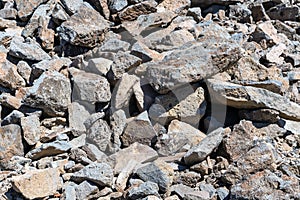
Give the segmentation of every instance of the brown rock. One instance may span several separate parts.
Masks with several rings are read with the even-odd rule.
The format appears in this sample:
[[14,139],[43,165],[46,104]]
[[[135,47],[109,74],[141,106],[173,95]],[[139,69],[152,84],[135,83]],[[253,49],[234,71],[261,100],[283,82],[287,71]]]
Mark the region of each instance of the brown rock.
[[0,64],[2,65],[0,68],[0,85],[7,87],[13,90],[18,89],[16,88],[24,87],[26,84],[24,80],[20,75],[17,70],[17,66],[8,61],[4,62],[6,63]]
[[26,21],[28,18],[39,5],[48,1],[49,0],[33,0],[27,1],[17,0],[15,1],[18,12],[18,15],[21,20]]
[[24,136],[24,138],[29,145],[33,145],[37,143],[39,140],[41,135],[40,126],[40,120],[38,116],[36,115],[32,115],[25,117],[21,118],[21,124]]
[[141,15],[145,15],[156,11],[157,10],[156,8],[157,4],[155,1],[151,0],[147,1],[143,1],[140,3],[129,6],[123,10],[119,12],[119,18],[124,21],[125,20],[127,20],[132,21],[136,19]]

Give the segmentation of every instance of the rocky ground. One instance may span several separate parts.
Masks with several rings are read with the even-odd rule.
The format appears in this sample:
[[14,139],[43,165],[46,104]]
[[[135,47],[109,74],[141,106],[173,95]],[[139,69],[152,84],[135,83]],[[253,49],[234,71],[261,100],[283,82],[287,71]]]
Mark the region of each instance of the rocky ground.
[[177,0],[1,0],[0,5],[0,200],[43,199],[56,199],[75,200],[96,199],[193,200],[257,199],[261,200],[280,199],[300,199],[300,94],[300,0]]

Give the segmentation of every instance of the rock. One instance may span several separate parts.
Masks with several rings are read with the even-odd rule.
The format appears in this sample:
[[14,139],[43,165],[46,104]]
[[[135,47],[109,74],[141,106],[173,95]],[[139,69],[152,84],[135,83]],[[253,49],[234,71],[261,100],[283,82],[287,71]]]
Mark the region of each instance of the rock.
[[66,11],[71,15],[75,14],[81,6],[83,4],[83,0],[63,0],[61,1]]
[[276,19],[283,21],[296,21],[299,16],[300,10],[298,6],[291,6],[283,5],[280,5],[273,7],[267,11],[267,13],[270,18],[275,20]]
[[115,56],[113,62],[113,63],[111,66],[111,70],[112,74],[111,75],[113,80],[119,80],[123,75],[126,72],[133,68],[137,67],[141,63],[141,59],[133,55],[132,55],[128,52],[118,52]]
[[113,137],[113,142],[117,147],[121,147],[121,144],[120,137],[122,134],[126,126],[126,115],[124,111],[122,110],[118,110],[112,114],[110,118],[110,123],[112,131]]
[[84,123],[88,118],[90,115],[90,114],[84,106],[76,102],[72,102],[68,107],[68,114],[69,126],[74,132],[74,133],[79,135],[85,132],[86,130]]
[[171,188],[171,190],[175,192],[177,195],[183,199],[188,200],[197,200],[195,199],[204,200],[210,199],[209,194],[208,192],[204,191],[198,191],[194,189],[189,187],[182,184],[176,184],[178,185],[173,185]]
[[171,11],[177,14],[181,15],[187,13],[187,7],[188,9],[191,5],[191,1],[189,0],[182,0],[178,1],[175,3],[170,0],[166,0],[162,2],[157,6],[158,11],[159,10],[166,10]]
[[284,60],[284,58],[282,57],[280,57],[284,52],[287,48],[285,44],[280,43],[280,44],[277,45],[272,47],[268,53],[266,55],[266,59],[270,62],[278,64],[278,65],[283,64]]
[[99,191],[98,187],[94,185],[89,183],[88,181],[85,181],[81,183],[75,188],[76,194],[76,198],[79,199],[89,199],[90,196],[97,193],[98,191],[99,193]]
[[192,5],[195,5],[193,6],[197,5],[205,7],[207,7],[213,4],[226,5],[228,5],[237,3],[241,3],[244,1],[242,0],[216,0],[208,1],[210,2],[203,0],[191,0]]
[[[28,171],[23,175],[15,176],[12,178],[13,186],[14,189],[22,194],[24,197],[29,199],[42,198],[52,195],[54,195],[62,186],[59,170],[54,168],[47,168],[49,169],[45,169]],[[43,187],[40,186],[43,185]]]
[[116,186],[117,191],[122,192],[124,192],[125,188],[126,188],[127,184],[129,178],[133,172],[133,171],[138,163],[136,161],[132,160],[130,160],[123,169],[118,176],[115,184]]
[[130,44],[129,42],[123,41],[119,39],[112,38],[103,42],[103,44],[101,46],[98,50],[98,51],[107,52],[112,52],[119,53],[117,52],[122,51],[124,52],[129,50]]
[[69,67],[71,63],[71,60],[67,58],[53,58],[55,59],[48,60],[44,60],[32,65],[32,77],[35,79],[39,77],[40,75],[46,71],[57,71],[59,72],[62,68],[67,67]]
[[107,156],[106,155],[106,154],[99,150],[95,145],[87,143],[86,145],[81,148],[86,152],[86,153],[89,159],[93,161],[93,162],[96,161],[100,161],[105,160]]
[[0,19],[1,24],[0,27],[2,29],[11,28],[16,26],[16,22],[14,21],[8,20],[1,18]]
[[2,93],[0,96],[0,100],[1,104],[10,108],[17,109],[19,109],[22,105],[21,98],[13,96],[9,93]]
[[221,188],[217,188],[216,191],[218,195],[218,196],[220,199],[221,200],[226,200],[224,199],[228,198],[229,194],[229,190],[225,187],[219,187]]
[[21,124],[24,136],[25,141],[30,145],[34,145],[35,144],[39,141],[41,132],[40,129],[40,121],[38,116],[36,115],[32,115],[25,117],[21,118]]
[[11,124],[1,127],[0,128],[0,142],[1,146],[0,153],[0,165],[2,169],[8,168],[10,164],[10,159],[14,156],[24,156],[24,150],[22,140],[21,130],[20,126],[12,124]]
[[148,182],[143,183],[139,186],[138,187],[134,187],[128,191],[128,195],[129,199],[139,199],[145,197],[147,197],[149,195],[154,195],[159,196],[158,190],[159,190],[158,184],[150,181],[146,181]]
[[46,17],[44,18],[40,18],[39,20],[38,35],[37,37],[40,41],[40,43],[43,49],[48,50],[52,50],[54,46],[55,35],[55,31],[51,29],[48,28],[48,24],[50,24],[51,17]]
[[32,0],[24,2],[25,1],[19,0],[17,0],[15,1],[18,12],[18,16],[22,21],[26,21],[33,12],[39,5],[44,3],[48,1],[49,0]]
[[106,75],[111,67],[111,66],[113,63],[113,61],[103,58],[93,58],[88,61],[88,65],[85,70],[86,71],[88,72],[97,74],[102,76],[106,76]]
[[283,124],[283,128],[287,130],[296,135],[300,135],[300,131],[299,130],[300,126],[300,122],[296,121],[281,119],[280,121],[282,122],[279,122]]
[[288,77],[289,81],[299,81],[300,79],[300,71],[290,71],[292,72],[288,72]]
[[71,74],[73,81],[73,90],[72,99],[75,100],[86,101],[91,103],[102,102],[107,102],[110,100],[111,96],[109,83],[108,83],[107,79],[99,75],[85,72],[74,68],[70,68],[69,70]]
[[104,152],[107,150],[109,143],[110,145],[111,132],[110,128],[107,123],[107,122],[101,119],[99,119],[93,123],[90,127],[87,127],[87,139],[91,141],[103,152]]
[[1,126],[3,126],[11,124],[19,124],[21,120],[22,117],[24,117],[24,114],[22,112],[15,110],[14,109],[11,113],[4,118],[3,119],[1,122]]
[[38,79],[34,81],[33,86],[29,88],[27,92],[24,100],[24,104],[32,107],[37,108],[43,109],[45,113],[51,116],[63,116],[68,106],[71,102],[71,85],[69,80],[65,76],[58,72],[55,71],[51,72],[46,72],[41,75]]
[[204,95],[204,90],[200,87],[195,90],[189,85],[187,85],[180,88],[175,89],[171,92],[167,94],[156,97],[155,102],[150,108],[149,111],[150,118],[164,125],[174,119],[179,119],[183,122],[185,122],[197,127],[201,118],[204,114],[206,109],[206,103]]
[[25,80],[27,84],[30,82],[30,78],[32,70],[32,68],[24,61],[20,61],[17,65],[17,70],[21,77]]
[[227,130],[222,128],[219,128],[208,134],[206,138],[205,138],[198,144],[190,149],[184,156],[184,160],[185,164],[190,165],[196,164],[202,161],[216,149],[222,141],[224,136],[224,133],[229,130]]
[[86,143],[86,134],[82,134],[82,135],[76,138],[72,139],[69,143],[72,147],[72,149],[83,147]]
[[186,186],[188,186],[193,188],[197,187],[197,186],[201,180],[202,177],[201,177],[200,173],[191,171],[189,172],[179,172],[175,178],[174,179],[173,184],[182,184]]
[[137,143],[134,143],[128,147],[121,150],[109,156],[109,159],[115,162],[114,167],[114,174],[118,174],[122,171],[124,167],[124,163],[126,163],[130,160],[136,161],[138,164],[143,163],[150,162],[156,159],[158,156],[157,152],[150,147],[148,146]]
[[74,173],[72,176],[72,180],[79,182],[86,180],[90,181],[100,186],[111,186],[113,183],[113,171],[109,165],[105,163],[93,163],[88,165],[79,171]]
[[109,8],[112,13],[115,13],[120,11],[125,8],[128,4],[127,0],[109,0],[108,2]]
[[160,191],[164,192],[168,191],[173,181],[174,172],[170,165],[162,161],[155,161],[142,167],[137,169],[136,173],[142,180],[146,181],[150,181],[158,184]]
[[203,18],[202,19],[201,8],[199,7],[192,7],[194,8],[189,8],[188,11],[187,15],[192,16],[197,23],[201,21]]
[[271,109],[259,109],[257,110],[250,110],[252,111],[243,110],[239,111],[239,116],[244,119],[254,121],[260,122],[275,123],[279,120],[279,112]]
[[146,145],[151,146],[153,143],[156,136],[156,133],[148,117],[148,113],[146,111],[142,113],[141,113],[130,122],[128,122],[126,127],[124,130],[124,132],[121,137],[122,140],[122,144],[126,147],[127,147],[136,142]]
[[73,147],[67,142],[65,141],[53,141],[55,142],[45,143],[30,151],[26,154],[26,157],[32,159],[32,160],[36,160],[47,156],[52,156],[67,152],[68,151]]
[[100,43],[104,40],[104,36],[107,31],[109,27],[109,23],[95,10],[85,5],[81,5],[76,14],[72,15],[71,18],[61,24],[61,26],[57,28],[60,38],[71,44],[86,47],[94,47]]
[[15,21],[17,14],[17,10],[13,8],[4,8],[0,10],[0,18],[7,19],[14,19]]
[[25,43],[22,39],[18,38],[14,38],[11,43],[10,45],[10,49],[9,53],[10,55],[20,59],[24,59],[34,61],[39,61],[49,59],[51,58],[35,41],[31,40],[25,41]]
[[24,87],[26,84],[24,80],[20,74],[18,73],[17,66],[16,66],[8,61],[5,62],[5,63],[1,65],[0,72],[0,85],[4,87],[7,87],[13,90],[15,90],[21,87]]
[[[226,44],[217,43],[217,47],[209,47],[204,48],[203,44],[199,43],[184,45],[181,49],[176,50],[164,57],[162,61],[151,63],[152,62],[147,63],[147,78],[153,87],[160,93],[165,93],[178,87],[188,83],[198,81],[213,75],[222,71],[227,68],[235,62],[240,58],[240,52],[239,47],[235,44],[227,40]],[[224,50],[222,47],[222,50],[220,46],[224,47]]]
[[300,111],[300,106],[292,102],[280,95],[269,91],[264,89],[256,88],[249,86],[243,86],[226,82],[219,81],[211,79],[208,82],[211,92],[213,92],[211,95],[219,101],[224,103],[224,99],[226,99],[226,105],[231,106],[237,108],[244,108],[248,109],[255,108],[266,108],[273,109],[279,112],[282,117],[289,119],[300,120],[300,116],[298,110]]
[[206,135],[199,130],[198,130],[190,125],[183,122],[177,120],[173,120],[170,124],[168,128],[168,133],[160,138],[159,137],[158,142],[155,147],[158,148],[157,152],[161,155],[165,156],[167,155],[171,155],[178,152],[184,151],[184,147],[189,144],[189,147],[193,147],[206,137]]
[[137,4],[131,5],[120,11],[118,15],[121,20],[123,21],[128,20],[128,21],[132,21],[136,19],[141,15],[144,15],[152,13],[156,11],[157,2],[153,1],[154,0],[150,0],[148,1],[144,1]]

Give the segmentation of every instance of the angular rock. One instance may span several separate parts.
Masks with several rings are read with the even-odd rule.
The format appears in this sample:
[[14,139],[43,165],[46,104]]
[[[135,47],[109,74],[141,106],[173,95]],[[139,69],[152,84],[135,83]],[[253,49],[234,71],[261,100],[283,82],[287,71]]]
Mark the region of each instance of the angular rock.
[[118,14],[119,18],[123,21],[128,20],[128,21],[132,21],[138,18],[140,15],[144,15],[152,13],[156,11],[157,2],[153,1],[154,0],[150,0],[148,1],[144,1],[137,4],[131,5],[124,9]]
[[98,187],[89,183],[88,181],[85,181],[81,183],[75,188],[76,194],[76,198],[79,199],[89,199],[89,197],[95,194],[100,191],[99,190]]
[[279,112],[271,109],[259,109],[257,110],[250,110],[252,111],[243,110],[239,111],[239,116],[244,119],[254,121],[260,122],[275,123],[279,120]]
[[147,110],[139,115],[130,122],[128,122],[126,127],[124,130],[124,132],[121,137],[122,141],[122,144],[126,147],[127,147],[136,142],[146,145],[151,146],[153,143],[156,136],[156,133],[148,117]]
[[137,169],[136,173],[142,180],[146,181],[150,181],[158,184],[159,188],[162,192],[164,192],[168,191],[173,181],[174,172],[170,165],[162,161],[155,161],[142,167]]
[[27,84],[30,82],[30,78],[32,70],[32,69],[26,62],[22,61],[20,61],[17,65],[17,70],[21,77],[25,80]]
[[20,59],[24,59],[34,61],[39,61],[48,59],[52,58],[35,42],[36,41],[30,40],[24,42],[22,39],[18,38],[14,38],[11,43],[10,45],[10,49],[9,54],[15,57]]
[[21,118],[21,124],[24,136],[25,141],[30,145],[32,145],[36,144],[39,140],[41,135],[40,126],[40,120],[38,116],[36,115],[32,115],[25,117]]
[[129,50],[130,44],[129,42],[123,41],[119,39],[112,38],[103,42],[103,43],[99,49],[98,50],[98,51],[107,52],[113,52],[118,53],[120,51],[124,51],[124,52]]
[[39,5],[48,1],[49,0],[33,0],[27,1],[17,0],[15,1],[18,12],[18,16],[22,21],[26,21],[33,12]]
[[107,155],[98,149],[97,146],[96,146],[92,144],[87,143],[86,145],[81,148],[86,152],[86,153],[89,159],[93,161],[102,161],[102,160],[106,159]]
[[270,62],[278,64],[278,65],[283,64],[284,60],[284,58],[282,57],[280,57],[284,52],[287,48],[285,44],[280,43],[280,44],[273,46],[270,50],[266,55],[266,59]]
[[229,130],[227,130],[222,128],[219,128],[208,134],[206,138],[205,138],[198,144],[190,149],[184,156],[184,162],[188,165],[193,165],[198,163],[202,161],[214,151],[219,145],[222,141],[224,136],[224,133]]
[[132,160],[130,160],[123,169],[118,176],[115,184],[116,186],[117,191],[121,192],[125,192],[124,191],[127,185],[128,179],[130,177],[133,172],[133,171],[138,163],[136,161]]
[[296,21],[298,17],[299,19],[300,13],[300,8],[297,6],[277,5],[279,6],[277,6],[273,7],[267,11],[267,13],[270,18],[275,20],[275,19],[283,21]]
[[96,74],[88,73],[85,72],[74,68],[70,68],[69,70],[71,74],[73,81],[73,92],[72,97],[73,101],[75,100],[86,101],[91,103],[102,102],[107,102],[109,101],[111,97],[110,86],[106,78]]
[[168,128],[168,133],[160,138],[158,139],[158,143],[156,143],[155,147],[158,148],[157,152],[161,155],[165,156],[174,154],[178,152],[184,151],[184,146],[185,148],[187,144],[190,148],[196,145],[207,136],[199,130],[186,123],[178,121],[179,120],[173,120],[170,124]]
[[86,71],[88,72],[97,74],[102,76],[106,76],[107,73],[111,67],[111,66],[113,63],[114,62],[108,59],[102,58],[93,58],[88,61],[88,64],[85,70]]
[[111,132],[110,128],[107,123],[107,122],[101,119],[99,119],[93,123],[90,127],[87,127],[87,139],[91,141],[103,152],[104,152],[107,150],[109,143],[110,145]]
[[201,0],[191,0],[192,5],[197,5],[205,7],[207,7],[213,4],[226,5],[228,5],[237,3],[241,3],[245,0],[213,0],[209,1]]
[[155,102],[150,108],[149,111],[150,118],[164,125],[174,119],[179,119],[182,121],[197,127],[201,118],[202,118],[205,113],[206,107],[206,103],[204,95],[204,89],[200,87],[194,90],[191,85],[186,85],[182,87],[175,89],[171,92],[167,94],[156,97]]
[[140,164],[141,163],[150,162],[156,159],[158,156],[157,152],[150,147],[148,146],[137,143],[134,143],[128,147],[121,150],[109,156],[109,159],[115,162],[114,167],[114,172],[115,174],[119,174],[122,170],[124,167],[124,163],[126,163],[130,160],[136,161],[136,162]]
[[72,175],[72,180],[80,182],[87,180],[92,182],[100,186],[112,186],[113,182],[113,171],[111,167],[108,164],[104,163],[93,163],[91,164],[86,166],[82,169],[80,171],[76,172]]
[[61,1],[65,8],[67,12],[71,15],[75,14],[76,12],[80,7],[83,3],[83,0],[63,0]]
[[51,116],[63,116],[68,106],[71,102],[71,85],[69,80],[65,76],[58,72],[55,71],[51,72],[46,72],[41,75],[38,79],[34,81],[33,86],[29,88],[27,92],[24,100],[24,104],[32,107],[37,108],[43,109],[45,113]]
[[5,168],[9,167],[9,163],[10,159],[14,156],[23,156],[24,154],[24,147],[23,149],[21,130],[20,126],[12,124],[11,124],[1,127],[0,128],[0,142],[1,146],[0,151],[0,165],[2,169]]
[[19,124],[22,117],[24,117],[24,114],[22,112],[15,110],[13,110],[10,114],[5,117],[1,122],[1,126],[3,126],[11,124]]
[[22,105],[21,98],[13,96],[9,93],[2,93],[0,96],[0,100],[1,104],[10,108],[17,109],[19,109]]
[[293,102],[278,94],[269,91],[264,89],[256,88],[249,86],[243,86],[226,82],[219,81],[212,79],[208,80],[208,84],[212,93],[211,96],[212,96],[222,103],[226,103],[226,105],[237,108],[244,108],[248,109],[255,108],[266,108],[273,109],[279,112],[282,117],[299,121],[300,119],[300,106]]
[[7,19],[16,19],[17,14],[17,10],[13,8],[4,8],[0,10],[0,18]]
[[17,66],[8,61],[7,61],[3,64],[1,64],[0,73],[0,85],[4,87],[7,87],[13,90],[17,89],[21,87],[24,87],[26,84],[24,80],[20,74],[18,73]]
[[120,11],[125,8],[128,4],[127,0],[109,0],[108,2],[109,8],[113,14],[114,13],[115,13]]
[[79,135],[85,132],[86,130],[84,123],[88,118],[90,115],[90,114],[83,105],[80,104],[76,102],[72,102],[68,107],[68,113],[69,127],[73,130],[75,134],[79,134]]
[[124,111],[122,110],[118,110],[112,114],[110,118],[110,123],[112,130],[113,138],[113,142],[115,146],[121,147],[121,144],[120,137],[122,134],[126,126],[126,115]]
[[15,176],[12,178],[13,186],[14,189],[19,192],[26,198],[30,199],[43,198],[48,196],[53,195],[62,187],[62,183],[60,177],[60,173],[58,169],[56,168],[47,168],[49,169],[44,169],[28,171],[23,175]]
[[196,190],[190,187],[186,186],[182,184],[172,185],[171,190],[173,191],[179,196],[183,199],[188,200],[195,200],[197,199],[202,200],[206,200],[210,199],[209,194],[208,192],[204,191],[202,191]]
[[143,183],[137,187],[134,187],[128,191],[128,195],[129,199],[138,199],[146,197],[150,195],[154,195],[159,196],[158,189],[159,191],[159,188],[157,184],[153,182],[149,181]]
[[62,23],[62,24],[57,30],[61,38],[62,39],[71,44],[86,47],[94,47],[100,43],[104,40],[104,35],[107,31],[109,27],[109,23],[95,10],[83,4],[78,10],[79,11],[75,14],[68,20]]
[[45,143],[30,151],[26,154],[26,157],[31,158],[29,159],[35,160],[48,156],[54,156],[69,151],[72,147],[68,142],[64,141],[53,141],[55,142]]

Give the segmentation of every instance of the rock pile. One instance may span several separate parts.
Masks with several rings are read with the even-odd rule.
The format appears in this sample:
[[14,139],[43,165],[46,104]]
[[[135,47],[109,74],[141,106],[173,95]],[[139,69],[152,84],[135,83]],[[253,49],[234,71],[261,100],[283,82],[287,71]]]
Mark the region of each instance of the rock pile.
[[0,190],[0,199],[61,199],[68,200],[99,199],[187,200],[264,199],[300,199],[300,0],[215,0],[209,1],[193,0],[4,0],[0,2]]

